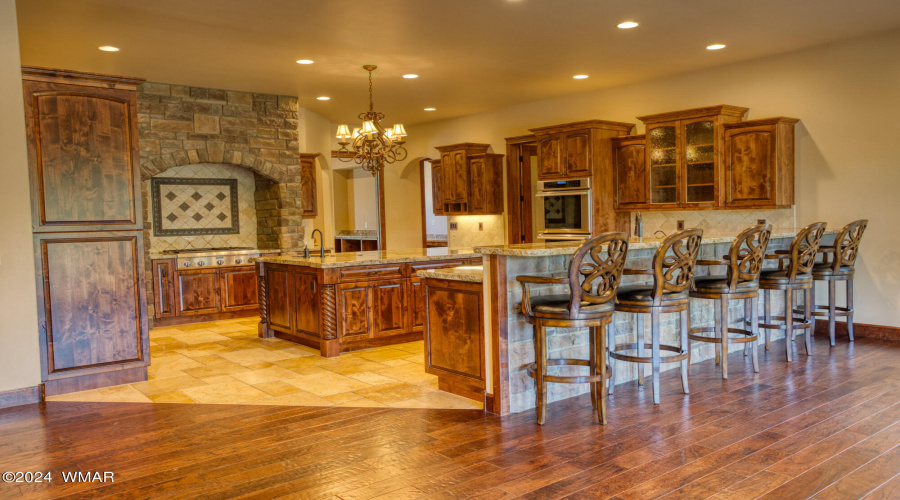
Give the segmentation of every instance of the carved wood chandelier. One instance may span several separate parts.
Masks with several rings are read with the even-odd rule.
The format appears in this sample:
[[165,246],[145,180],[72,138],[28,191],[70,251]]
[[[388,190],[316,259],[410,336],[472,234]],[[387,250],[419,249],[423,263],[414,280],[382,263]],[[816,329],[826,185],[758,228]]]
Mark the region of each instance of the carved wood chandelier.
[[[369,112],[360,113],[358,117],[362,122],[362,127],[353,129],[352,133],[346,124],[339,125],[336,136],[340,145],[338,158],[344,162],[354,161],[367,171],[371,172],[373,176],[383,170],[385,163],[392,163],[406,159],[408,153],[403,146],[406,133],[403,124],[396,124],[386,130],[380,122],[384,117],[383,113],[374,111],[372,84],[372,73],[378,66],[365,64],[362,68],[369,72]],[[353,148],[351,152],[347,146]]]

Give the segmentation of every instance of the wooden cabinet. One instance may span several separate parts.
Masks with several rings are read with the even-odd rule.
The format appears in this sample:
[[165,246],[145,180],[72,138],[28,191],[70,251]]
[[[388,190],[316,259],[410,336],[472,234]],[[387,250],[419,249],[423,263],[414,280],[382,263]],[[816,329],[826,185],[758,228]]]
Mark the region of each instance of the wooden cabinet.
[[258,311],[258,284],[255,266],[249,265],[228,267],[179,269],[175,268],[175,259],[154,260],[151,261],[152,268],[154,302],[156,310],[154,316],[156,326],[164,326],[237,317],[250,316]]
[[430,278],[426,278],[424,282],[426,297],[426,324],[425,347],[426,372],[438,376],[440,389],[477,400],[482,402],[486,386],[485,341],[483,309],[483,291],[482,284]]
[[318,215],[317,206],[317,191],[316,172],[317,168],[316,159],[319,155],[317,154],[300,153],[300,193],[302,213],[302,218],[306,219],[310,218],[314,218]]
[[[648,186],[647,203],[643,209],[658,209],[662,210],[681,209],[714,208],[722,206],[722,192],[720,188],[723,177],[724,124],[741,121],[748,108],[725,105],[720,105],[638,117],[646,126],[646,149],[645,160]],[[642,208],[635,204],[631,208]]]
[[221,294],[221,311],[226,312],[249,310],[256,310],[258,306],[258,290],[255,266],[245,266],[241,267],[222,268],[218,270],[220,296]]
[[794,125],[799,120],[782,117],[745,121],[739,121],[748,109],[723,105],[638,117],[646,123],[646,135],[622,137],[613,140],[611,149],[615,165],[616,211],[649,210],[742,209],[766,209],[788,207],[794,203],[793,159]]
[[42,233],[35,236],[38,300],[43,376],[46,394],[53,395],[145,379],[149,360],[143,254],[139,234],[127,231],[115,232]]
[[724,205],[729,208],[771,208],[788,207],[794,204],[794,126],[798,120],[793,118],[778,117],[766,119],[761,119],[725,125],[725,196]]
[[260,289],[265,291],[260,298],[260,336],[283,338],[319,349],[324,357],[338,356],[343,351],[349,351],[422,339],[426,313],[423,284],[416,274],[418,270],[460,266],[475,263],[467,258],[451,260],[400,264],[390,264],[320,269],[282,264],[260,263],[257,269],[262,281]]
[[167,259],[163,260],[151,260],[154,298],[154,318],[167,318],[175,316],[175,284],[174,279],[175,259]]
[[615,180],[615,201],[617,209],[642,208],[647,204],[648,194],[647,169],[645,158],[646,152],[645,135],[634,135],[615,138],[611,139]]
[[176,272],[176,315],[181,316],[216,313],[220,310],[219,299],[218,274],[216,269],[194,269],[190,270],[180,270]]
[[441,160],[438,169],[440,181],[433,193],[435,197],[435,207],[439,195],[442,204],[441,215],[503,214],[503,170],[502,161],[503,155],[487,153],[489,144],[461,143],[437,147],[441,154]]
[[613,182],[614,170],[611,149],[611,139],[627,134],[634,128],[634,124],[599,120],[583,121],[530,129],[538,140],[538,157],[537,180],[559,180],[577,178],[590,178],[592,187],[591,215],[592,219],[592,231],[594,235],[611,231],[630,232],[630,222],[627,214],[619,214],[614,211],[616,193]]
[[148,325],[144,268],[136,114],[136,87],[144,80],[49,69],[23,67],[23,89],[37,278],[43,379],[46,396],[146,380],[149,361]]
[[441,162],[438,160],[431,160],[431,167],[432,191],[433,211],[434,215],[439,216],[445,215],[443,202],[442,187],[443,183]]

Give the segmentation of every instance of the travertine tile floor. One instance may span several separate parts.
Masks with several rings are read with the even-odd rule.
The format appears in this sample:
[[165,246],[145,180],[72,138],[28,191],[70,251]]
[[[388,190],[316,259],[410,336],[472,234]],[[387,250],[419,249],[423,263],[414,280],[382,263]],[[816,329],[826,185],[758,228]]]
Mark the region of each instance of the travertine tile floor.
[[246,318],[153,329],[150,333],[151,364],[148,381],[50,397],[49,401],[133,402],[375,407],[481,409],[481,403],[438,390],[437,377],[424,372],[424,345],[421,341],[346,353],[331,359],[321,357],[316,350],[278,339],[259,339],[256,333],[257,318]]

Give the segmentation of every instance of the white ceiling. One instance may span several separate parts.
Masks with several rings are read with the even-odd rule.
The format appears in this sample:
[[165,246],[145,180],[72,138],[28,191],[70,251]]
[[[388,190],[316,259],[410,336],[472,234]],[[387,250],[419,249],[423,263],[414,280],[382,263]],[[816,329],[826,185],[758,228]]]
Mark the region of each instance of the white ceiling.
[[[418,123],[633,82],[780,53],[900,27],[900,0],[260,0],[17,0],[22,64],[142,77],[151,81],[299,96],[302,105],[337,122],[352,122],[367,106],[367,76],[362,64],[378,64],[374,85],[376,110],[386,112],[385,122]],[[615,25],[628,19],[641,23],[637,29],[621,30]],[[110,54],[97,50],[98,45],[116,45],[122,51]],[[708,51],[704,48],[711,43],[727,43],[725,50]],[[304,67],[294,62],[304,57],[316,62]],[[400,78],[406,72],[421,75],[413,81]],[[590,74],[587,80],[572,80],[573,74]],[[325,103],[314,99],[323,95],[333,98]]]

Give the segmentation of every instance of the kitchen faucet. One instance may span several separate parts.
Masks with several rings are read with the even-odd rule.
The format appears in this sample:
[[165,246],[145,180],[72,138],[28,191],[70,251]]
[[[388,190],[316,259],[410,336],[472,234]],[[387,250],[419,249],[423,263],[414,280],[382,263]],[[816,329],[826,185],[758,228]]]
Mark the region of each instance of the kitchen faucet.
[[[320,238],[319,237],[320,244],[320,258],[324,259],[325,254],[324,251],[324,240],[322,232],[318,229],[314,229],[312,232],[312,242],[315,243],[315,235],[318,231]],[[309,246],[306,246],[304,250],[304,258],[309,258],[310,256],[309,250]]]

